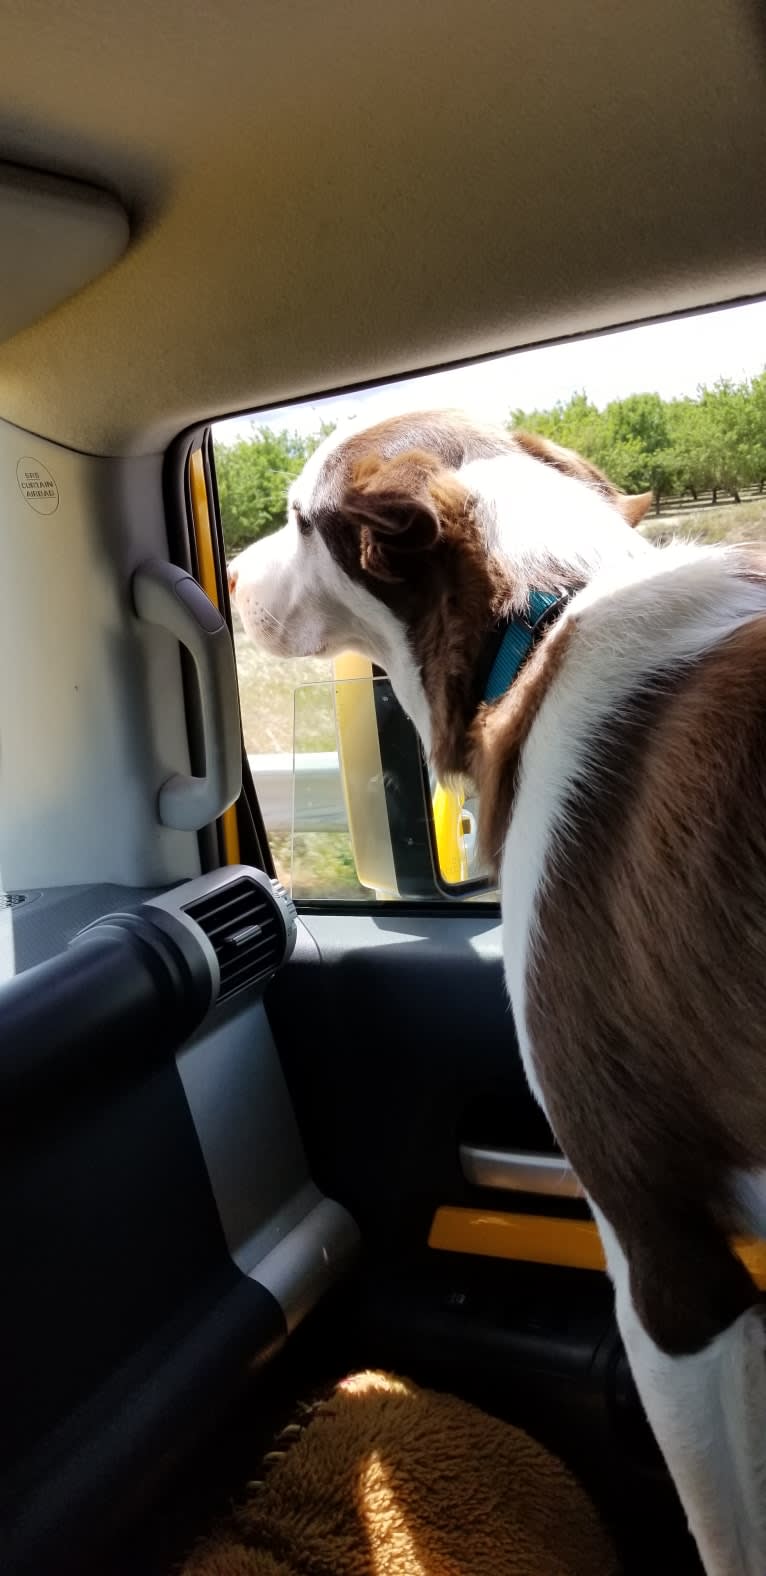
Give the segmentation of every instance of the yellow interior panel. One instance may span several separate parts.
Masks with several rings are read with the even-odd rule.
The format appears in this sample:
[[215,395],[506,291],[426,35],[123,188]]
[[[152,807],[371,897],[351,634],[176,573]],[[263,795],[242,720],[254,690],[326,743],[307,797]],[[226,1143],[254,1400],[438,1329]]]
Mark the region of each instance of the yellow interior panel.
[[465,797],[462,790],[456,792],[437,783],[433,795],[433,811],[435,835],[441,874],[447,882],[454,885],[467,880],[469,875],[468,863],[462,831],[461,816]]
[[[200,584],[214,606],[220,609],[212,541],[212,528],[202,451],[198,449],[193,452],[189,461],[189,471],[192,518],[198,556]],[[232,805],[225,811],[220,819],[222,831],[225,864],[236,864],[240,862],[240,846],[236,810],[236,806]]]
[[[542,1264],[601,1271],[605,1269],[603,1250],[594,1222],[554,1217],[443,1206],[434,1215],[428,1239],[429,1246],[437,1250]],[[766,1241],[744,1237],[733,1244],[759,1289],[766,1289]]]
[[388,820],[374,699],[372,669],[368,660],[354,653],[343,653],[334,660],[336,721],[340,766],[351,843],[358,880],[373,891],[390,896],[397,896],[396,876]]

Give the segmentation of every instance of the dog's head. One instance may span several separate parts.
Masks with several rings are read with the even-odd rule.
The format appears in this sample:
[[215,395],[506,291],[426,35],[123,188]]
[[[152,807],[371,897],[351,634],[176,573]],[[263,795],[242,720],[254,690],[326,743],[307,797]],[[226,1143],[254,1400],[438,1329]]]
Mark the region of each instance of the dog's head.
[[582,586],[600,565],[645,547],[629,529],[644,514],[650,498],[625,498],[587,461],[542,439],[476,424],[456,412],[432,412],[395,417],[361,430],[336,431],[317,450],[290,489],[287,525],[274,535],[249,547],[230,564],[229,581],[247,633],[270,651],[283,656],[334,654],[352,648],[382,666],[440,770],[462,770],[460,741],[476,709],[474,676],[483,643],[502,615],[523,608],[530,591]]

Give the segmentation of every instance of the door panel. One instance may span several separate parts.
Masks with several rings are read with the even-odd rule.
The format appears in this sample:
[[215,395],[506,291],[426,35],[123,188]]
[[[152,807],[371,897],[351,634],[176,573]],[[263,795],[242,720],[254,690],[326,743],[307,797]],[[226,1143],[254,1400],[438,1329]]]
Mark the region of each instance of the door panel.
[[[615,1450],[614,1417],[621,1411],[620,1430],[635,1431],[636,1400],[620,1360],[609,1282],[599,1271],[563,1266],[595,1261],[572,1253],[569,1234],[592,1250],[588,1210],[581,1197],[515,1192],[511,1206],[523,1229],[498,1253],[498,1233],[508,1221],[509,1195],[503,1188],[478,1185],[465,1161],[465,1150],[508,1150],[555,1158],[558,1153],[546,1120],[527,1089],[504,984],[499,919],[462,907],[449,913],[393,915],[382,905],[374,915],[304,915],[291,964],[268,990],[266,1003],[317,1185],[348,1208],[361,1227],[366,1251],[352,1324],[359,1334],[361,1359],[402,1366],[494,1402],[557,1445],[581,1448],[594,1431]],[[494,1242],[493,1251],[467,1252],[467,1235],[443,1230],[449,1213],[469,1216]],[[575,1431],[563,1443],[561,1429],[567,1418]]]
[[[391,916],[383,904],[375,915],[306,915],[290,968],[272,986],[266,1000],[317,1183],[347,1205],[370,1241],[408,1250],[425,1245],[434,1211],[441,1205],[488,1204],[493,1195],[467,1181],[460,1152],[461,1143],[555,1154],[549,1125],[528,1091],[503,980],[499,919],[473,914],[468,909],[432,916]],[[587,1219],[582,1201],[557,1198],[556,1213]],[[523,1207],[544,1213],[550,1203],[530,1195]],[[497,1208],[507,1207],[506,1197],[497,1195]]]
[[[2,499],[3,574],[0,578],[0,614],[5,656],[0,668],[0,710],[3,720],[3,814],[0,823],[0,868],[6,889],[111,881],[135,885],[180,881],[200,869],[196,836],[157,825],[156,792],[173,771],[188,772],[189,762],[178,646],[164,631],[139,625],[128,590],[132,571],[145,558],[167,551],[159,455],[120,461],[75,452],[0,421],[0,495]],[[39,467],[51,477],[58,500],[52,515],[37,513],[16,484],[18,466]]]

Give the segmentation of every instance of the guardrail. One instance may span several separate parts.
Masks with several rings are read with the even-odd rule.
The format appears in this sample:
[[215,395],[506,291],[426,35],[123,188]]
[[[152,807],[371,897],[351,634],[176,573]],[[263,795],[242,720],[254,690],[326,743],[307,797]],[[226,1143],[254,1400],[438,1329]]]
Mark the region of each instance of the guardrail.
[[247,755],[266,826],[275,833],[289,833],[293,824],[293,807],[295,802],[296,829],[315,832],[345,830],[348,824],[337,751],[320,753]]
[[[348,830],[348,819],[337,752],[302,753],[296,756],[286,752],[277,754],[247,755],[259,802],[268,832],[287,835],[292,831],[294,807],[296,830],[307,832],[331,832]],[[468,799],[463,809],[468,825],[464,831],[464,845],[471,874],[480,873],[473,869],[476,847],[477,800]]]

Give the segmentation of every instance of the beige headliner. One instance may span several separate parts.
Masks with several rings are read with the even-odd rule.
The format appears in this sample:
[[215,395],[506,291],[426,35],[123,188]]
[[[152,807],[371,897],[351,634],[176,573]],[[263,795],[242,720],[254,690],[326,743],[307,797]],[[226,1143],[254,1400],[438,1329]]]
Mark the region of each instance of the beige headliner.
[[3,6],[0,60],[0,156],[103,182],[127,202],[137,222],[133,244],[118,266],[40,323],[0,347],[0,415],[66,443],[102,453],[157,447],[192,419],[523,343],[766,290],[766,103],[763,40],[748,0],[329,0],[222,0],[192,9],[187,0],[23,0]]

